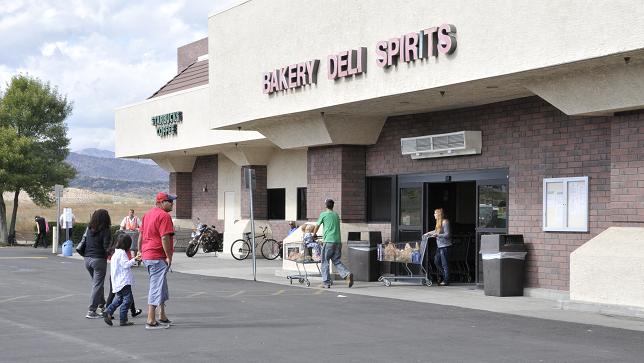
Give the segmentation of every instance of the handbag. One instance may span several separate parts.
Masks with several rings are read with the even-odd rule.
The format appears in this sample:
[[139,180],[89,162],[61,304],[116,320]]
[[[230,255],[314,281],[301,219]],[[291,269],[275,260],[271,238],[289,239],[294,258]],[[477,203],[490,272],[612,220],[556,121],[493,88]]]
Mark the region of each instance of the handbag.
[[79,255],[84,257],[85,256],[86,238],[88,230],[88,228],[87,227],[79,243],[76,248],[76,251]]

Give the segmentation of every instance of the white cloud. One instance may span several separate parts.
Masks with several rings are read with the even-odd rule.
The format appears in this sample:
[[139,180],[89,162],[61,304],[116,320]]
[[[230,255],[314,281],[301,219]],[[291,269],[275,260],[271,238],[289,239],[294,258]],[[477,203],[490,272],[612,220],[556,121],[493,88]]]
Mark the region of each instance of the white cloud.
[[216,10],[225,8],[239,1],[233,0],[208,1],[204,0],[180,1],[166,1],[140,0],[136,2],[112,0],[85,1],[81,0],[62,0],[57,2],[0,0],[0,49],[5,50],[0,53],[0,90],[13,74],[26,73],[49,82],[74,102],[74,112],[67,121],[72,150],[93,147],[113,150],[113,128],[114,108],[143,100],[148,97],[176,74],[176,48],[207,36],[207,16]]
[[77,127],[68,130],[68,135],[71,139],[71,150],[81,150],[87,148],[94,148],[106,150],[113,150],[114,138],[115,133],[113,129],[109,128],[99,128],[101,127],[91,128]]

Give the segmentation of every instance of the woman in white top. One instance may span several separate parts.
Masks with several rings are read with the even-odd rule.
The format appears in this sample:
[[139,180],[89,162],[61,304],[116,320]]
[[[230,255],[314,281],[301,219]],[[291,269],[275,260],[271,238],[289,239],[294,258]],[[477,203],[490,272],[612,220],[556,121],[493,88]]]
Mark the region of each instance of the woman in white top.
[[112,315],[116,309],[120,306],[120,326],[128,326],[134,324],[127,321],[127,313],[131,303],[133,300],[133,296],[131,287],[134,283],[134,277],[131,268],[140,258],[140,254],[129,260],[126,251],[131,247],[132,241],[130,236],[126,234],[120,234],[115,244],[115,250],[111,258],[111,282],[113,291],[116,293],[116,297],[103,313],[104,320],[108,325],[112,326]]

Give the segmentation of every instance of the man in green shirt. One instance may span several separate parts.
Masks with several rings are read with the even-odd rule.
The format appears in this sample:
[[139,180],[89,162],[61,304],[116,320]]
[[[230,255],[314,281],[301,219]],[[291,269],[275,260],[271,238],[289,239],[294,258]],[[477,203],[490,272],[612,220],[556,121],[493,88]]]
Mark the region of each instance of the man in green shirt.
[[326,210],[321,213],[317,221],[313,234],[316,235],[320,225],[324,225],[323,236],[323,246],[321,256],[321,272],[323,283],[321,287],[330,289],[331,283],[329,259],[332,261],[341,277],[346,280],[349,288],[353,286],[353,275],[350,271],[341,261],[341,251],[342,247],[341,243],[340,222],[338,214],[333,210],[334,202],[332,199],[325,200]]

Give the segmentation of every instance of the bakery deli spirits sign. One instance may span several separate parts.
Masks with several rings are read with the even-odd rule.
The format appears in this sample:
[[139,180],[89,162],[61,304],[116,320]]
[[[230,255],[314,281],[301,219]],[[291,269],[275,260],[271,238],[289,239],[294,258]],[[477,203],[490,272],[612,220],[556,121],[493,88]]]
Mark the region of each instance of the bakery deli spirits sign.
[[[419,31],[406,34],[377,42],[375,46],[376,65],[380,68],[387,68],[396,65],[400,62],[413,62],[420,59],[426,59],[430,57],[437,57],[441,54],[446,55],[452,54],[456,49],[457,45],[456,34],[456,26],[449,24],[444,24],[439,26],[426,28]],[[289,65],[264,73],[262,83],[263,93],[267,94],[294,89],[317,83],[317,75],[319,63],[319,59],[315,59]],[[327,56],[327,79],[334,80],[366,73],[367,67],[367,55],[368,51],[366,47],[348,50]]]
[[156,128],[157,135],[162,138],[173,135],[177,135],[177,128],[178,124],[182,123],[183,119],[183,115],[181,111],[178,111],[151,117],[151,121],[152,125]]

